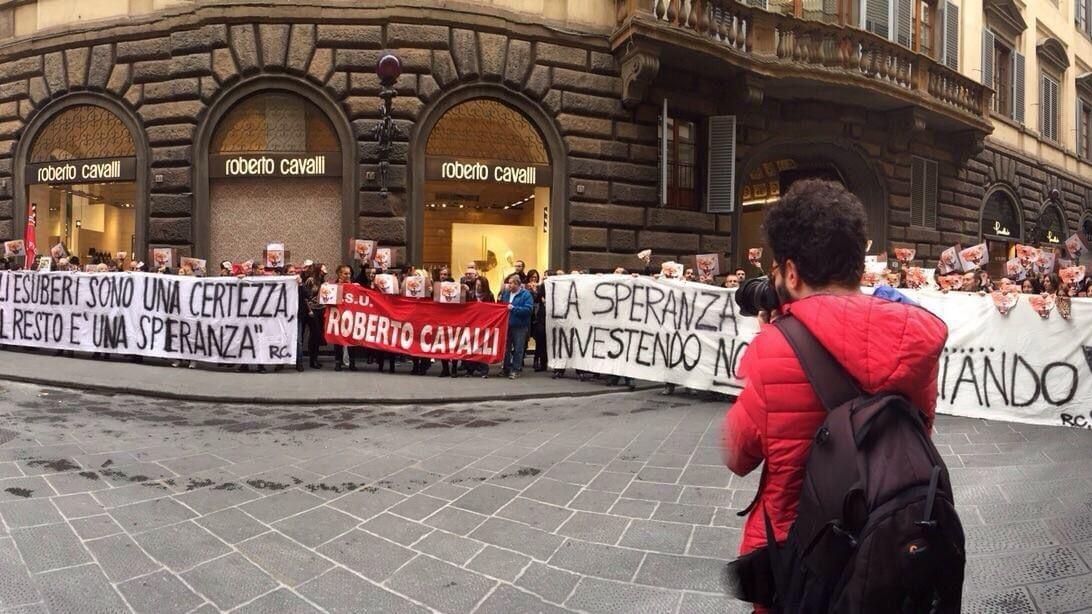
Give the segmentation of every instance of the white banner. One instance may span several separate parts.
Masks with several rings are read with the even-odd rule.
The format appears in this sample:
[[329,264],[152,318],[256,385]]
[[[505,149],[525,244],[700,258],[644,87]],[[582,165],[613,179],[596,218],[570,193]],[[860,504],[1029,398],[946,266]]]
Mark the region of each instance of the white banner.
[[296,356],[298,304],[296,277],[205,278],[136,273],[17,272],[0,272],[0,345],[9,345],[235,364],[294,364]]
[[[739,316],[733,291],[703,284],[619,275],[565,275],[547,279],[547,325],[551,368],[568,368],[677,384],[687,387],[736,394],[744,383],[735,376],[743,353],[758,331],[757,320]],[[1092,299],[1072,299],[1070,318],[1064,320],[1056,308],[1043,320],[1023,294],[1008,315],[1001,315],[990,296],[953,292],[899,290],[946,321],[950,335],[940,363],[938,411],[947,414],[1041,424],[1074,426],[1092,429]]]

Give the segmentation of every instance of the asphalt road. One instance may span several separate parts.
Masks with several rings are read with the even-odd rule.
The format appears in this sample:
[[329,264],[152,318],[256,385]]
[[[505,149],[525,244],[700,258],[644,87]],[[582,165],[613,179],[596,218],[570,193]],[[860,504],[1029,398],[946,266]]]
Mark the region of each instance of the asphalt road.
[[[0,393],[0,612],[341,612],[746,612],[723,594],[722,565],[737,552],[741,509],[751,499],[758,477],[736,478],[720,465],[719,426],[726,404],[687,396],[663,397],[651,392],[591,397],[446,405],[283,407],[268,404],[224,405],[99,395],[8,383]],[[964,611],[1000,613],[1087,611],[1092,604],[1092,480],[1092,431],[941,417],[935,438],[950,466],[971,553]]]

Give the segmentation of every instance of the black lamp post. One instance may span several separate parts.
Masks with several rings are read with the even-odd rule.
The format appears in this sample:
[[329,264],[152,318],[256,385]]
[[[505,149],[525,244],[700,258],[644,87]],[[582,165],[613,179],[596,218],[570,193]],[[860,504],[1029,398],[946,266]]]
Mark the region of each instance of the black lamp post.
[[381,86],[379,96],[382,101],[380,109],[381,116],[380,123],[376,125],[374,131],[378,146],[380,191],[384,198],[389,194],[388,186],[390,163],[390,155],[392,142],[399,134],[399,129],[393,122],[391,115],[392,100],[398,95],[394,87],[402,73],[402,63],[396,55],[387,54],[380,58],[376,67],[376,73],[379,78]]

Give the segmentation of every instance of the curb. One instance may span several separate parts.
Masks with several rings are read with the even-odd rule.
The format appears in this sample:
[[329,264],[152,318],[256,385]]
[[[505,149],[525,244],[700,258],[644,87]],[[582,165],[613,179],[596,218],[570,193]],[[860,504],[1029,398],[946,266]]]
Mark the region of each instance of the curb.
[[[358,397],[336,397],[242,398],[192,393],[186,394],[150,389],[111,386],[67,381],[62,383],[46,378],[6,374],[0,374],[0,381],[6,381],[116,395],[120,394],[161,399],[226,404],[276,404],[301,406],[338,405],[433,405],[488,402],[500,400],[509,401],[538,400],[544,396],[540,391],[520,394],[416,399],[398,398],[362,399]],[[605,387],[601,389],[568,393],[551,393],[550,398],[577,398],[643,392],[660,388],[662,383],[637,384],[635,391]]]

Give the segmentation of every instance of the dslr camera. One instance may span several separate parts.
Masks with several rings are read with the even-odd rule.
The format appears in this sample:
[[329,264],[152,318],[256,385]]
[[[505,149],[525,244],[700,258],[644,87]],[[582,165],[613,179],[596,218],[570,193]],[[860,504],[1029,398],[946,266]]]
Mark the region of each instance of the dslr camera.
[[779,307],[781,303],[772,281],[768,276],[747,279],[741,287],[736,291],[735,300],[740,309],[741,316],[756,317],[760,311],[771,312]]

